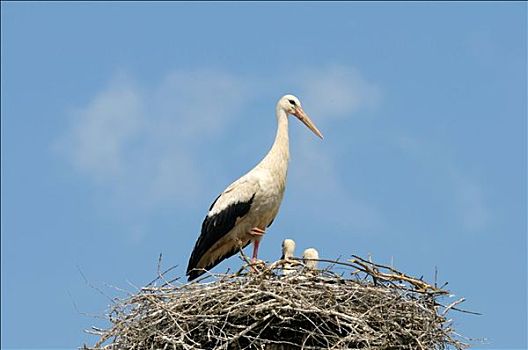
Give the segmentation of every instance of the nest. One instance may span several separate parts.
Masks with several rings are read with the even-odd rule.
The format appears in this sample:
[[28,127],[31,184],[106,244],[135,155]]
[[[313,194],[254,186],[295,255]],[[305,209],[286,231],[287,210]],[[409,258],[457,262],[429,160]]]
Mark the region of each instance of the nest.
[[290,267],[293,262],[279,261],[269,266],[247,264],[235,274],[208,274],[200,280],[190,283],[180,283],[177,278],[170,280],[167,271],[137,293],[115,302],[107,316],[112,325],[107,329],[93,328],[90,332],[100,337],[96,345],[84,349],[320,349],[461,349],[468,347],[452,327],[452,322],[446,315],[464,300],[458,300],[446,306],[438,301],[449,292],[422,280],[408,276],[389,266],[383,266],[355,256],[348,262],[321,260],[329,265],[321,270],[310,269],[299,262],[294,262],[291,273],[285,273],[285,264]]

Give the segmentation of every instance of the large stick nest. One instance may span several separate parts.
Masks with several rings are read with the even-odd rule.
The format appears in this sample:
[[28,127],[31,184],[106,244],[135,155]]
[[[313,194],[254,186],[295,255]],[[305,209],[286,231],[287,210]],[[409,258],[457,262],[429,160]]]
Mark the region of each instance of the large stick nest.
[[108,316],[112,326],[108,329],[93,328],[90,332],[98,335],[99,340],[92,349],[335,349],[462,349],[467,347],[452,328],[452,322],[445,315],[463,301],[462,298],[445,307],[438,301],[449,292],[418,279],[410,277],[388,266],[379,265],[355,256],[352,260],[345,262],[319,260],[330,264],[323,270],[311,270],[298,261],[293,264],[292,273],[284,274],[284,261],[279,261],[269,266],[246,265],[236,274],[208,274],[200,280],[186,284],[168,278],[168,273],[160,273],[158,278],[137,293],[114,303]]

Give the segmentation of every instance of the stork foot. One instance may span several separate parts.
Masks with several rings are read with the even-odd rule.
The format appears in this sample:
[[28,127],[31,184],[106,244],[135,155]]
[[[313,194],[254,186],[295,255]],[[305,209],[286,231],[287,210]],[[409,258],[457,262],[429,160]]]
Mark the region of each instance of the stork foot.
[[258,265],[265,263],[263,262],[265,261],[257,258],[252,258],[251,260],[251,264]]
[[258,273],[260,269],[261,270],[265,269],[266,265],[265,261],[259,259],[253,258],[251,260],[251,271],[255,273]]
[[250,230],[249,234],[256,237],[262,237],[264,235],[265,231],[257,227],[255,227]]

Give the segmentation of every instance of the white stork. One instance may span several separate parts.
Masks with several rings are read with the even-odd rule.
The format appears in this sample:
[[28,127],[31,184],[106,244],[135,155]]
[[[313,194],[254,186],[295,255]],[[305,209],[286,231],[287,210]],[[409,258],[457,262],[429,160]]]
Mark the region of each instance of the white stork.
[[271,225],[278,212],[284,194],[289,156],[288,115],[293,115],[301,121],[313,132],[322,139],[322,134],[302,109],[299,99],[292,95],[284,95],[278,102],[276,106],[276,114],[278,125],[275,140],[268,154],[250,171],[227,187],[215,200],[210,207],[202,225],[201,232],[190,257],[186,273],[190,281],[194,279],[253,242],[253,249],[252,262],[256,261],[260,241],[267,227]]
[[[285,239],[282,243],[282,253],[281,260],[290,260],[294,257],[295,243],[296,242],[291,239]],[[285,275],[293,273],[294,271],[292,268],[292,264],[288,262],[287,262],[283,264],[283,272]]]
[[304,250],[303,255],[303,263],[310,269],[316,269],[317,267],[317,260],[319,259],[319,255],[318,251],[314,248],[308,248]]

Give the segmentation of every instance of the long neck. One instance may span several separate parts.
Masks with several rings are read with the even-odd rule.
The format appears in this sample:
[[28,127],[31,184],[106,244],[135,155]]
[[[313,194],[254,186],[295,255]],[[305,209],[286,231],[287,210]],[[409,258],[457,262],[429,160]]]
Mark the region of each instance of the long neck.
[[278,125],[275,139],[273,144],[270,150],[266,156],[261,163],[264,166],[276,168],[275,170],[278,171],[282,170],[285,173],[287,170],[287,166],[289,158],[289,147],[288,124],[288,118],[287,113],[278,106],[276,112]]

